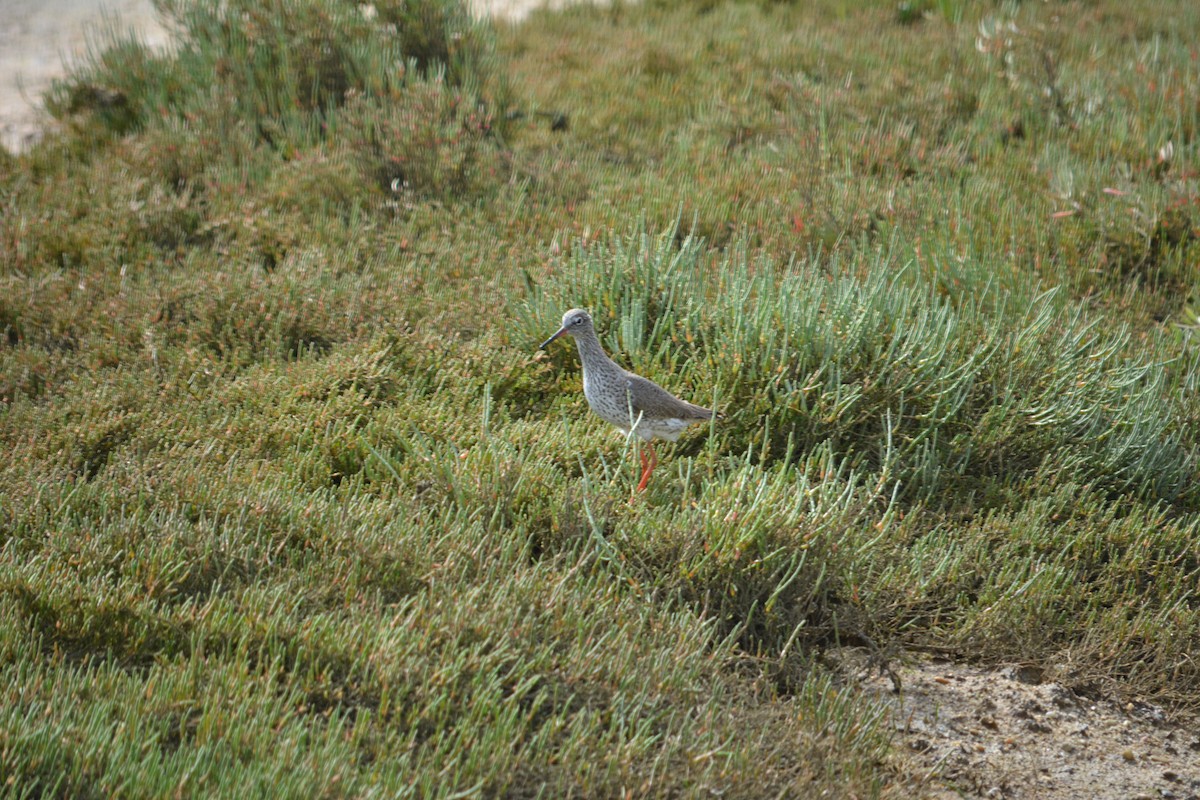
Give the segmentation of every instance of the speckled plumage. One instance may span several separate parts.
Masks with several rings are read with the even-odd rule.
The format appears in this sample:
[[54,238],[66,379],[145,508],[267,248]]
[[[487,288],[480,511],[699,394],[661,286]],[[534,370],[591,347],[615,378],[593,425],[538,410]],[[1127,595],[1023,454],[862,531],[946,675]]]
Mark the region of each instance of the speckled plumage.
[[[655,438],[675,441],[688,426],[712,419],[714,411],[682,400],[651,381],[621,368],[605,353],[595,332],[591,316],[584,309],[571,309],[564,314],[561,328],[541,345],[543,349],[560,336],[569,335],[575,339],[582,364],[584,393],[590,407],[598,416],[627,433],[631,431],[649,443]],[[643,477],[637,489],[643,489],[657,459],[651,446],[652,463],[648,468],[643,454]]]

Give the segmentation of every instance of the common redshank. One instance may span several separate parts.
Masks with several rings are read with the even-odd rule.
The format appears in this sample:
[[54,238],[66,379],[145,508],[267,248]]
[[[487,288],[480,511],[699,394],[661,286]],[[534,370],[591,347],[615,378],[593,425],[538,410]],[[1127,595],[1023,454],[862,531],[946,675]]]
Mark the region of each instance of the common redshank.
[[650,459],[640,450],[642,475],[635,491],[643,491],[657,462],[653,441],[657,438],[675,442],[689,425],[709,421],[714,415],[712,410],[681,400],[653,382],[619,367],[605,352],[596,334],[591,316],[586,310],[575,308],[564,313],[561,328],[539,346],[543,349],[560,336],[569,335],[575,339],[582,365],[584,394],[592,411],[627,434],[634,432],[649,445]]

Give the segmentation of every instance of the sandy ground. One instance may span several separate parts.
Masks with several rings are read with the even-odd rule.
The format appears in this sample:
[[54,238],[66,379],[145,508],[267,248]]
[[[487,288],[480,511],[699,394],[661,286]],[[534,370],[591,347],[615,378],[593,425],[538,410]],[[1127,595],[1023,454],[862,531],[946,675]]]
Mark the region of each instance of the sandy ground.
[[[40,110],[40,98],[53,79],[62,76],[65,66],[85,54],[89,35],[109,17],[125,28],[132,28],[152,46],[166,45],[169,36],[157,20],[150,0],[0,0],[0,145],[14,152],[25,148],[37,138],[45,119]],[[477,12],[516,21],[547,4],[546,0],[472,0]],[[549,5],[559,5],[564,0],[550,0]]]
[[909,796],[939,800],[966,798],[987,800],[1200,800],[1200,730],[1193,719],[1169,719],[1163,709],[1141,701],[1123,704],[1081,696],[1060,684],[1045,680],[1039,670],[1031,668],[984,669],[911,652],[892,665],[901,681],[902,691],[896,695],[891,679],[863,667],[864,654],[841,656],[844,667],[859,660],[859,667],[849,671],[867,674],[862,688],[889,707],[888,724],[894,729],[894,754],[915,785],[908,786]]
[[106,15],[119,20],[118,24],[136,29],[149,44],[165,45],[166,33],[157,22],[149,0],[4,0],[0,5],[0,144],[12,151],[22,149],[35,140],[41,127],[40,98],[53,79],[62,75],[66,64],[73,62],[86,52],[88,32],[103,24]]

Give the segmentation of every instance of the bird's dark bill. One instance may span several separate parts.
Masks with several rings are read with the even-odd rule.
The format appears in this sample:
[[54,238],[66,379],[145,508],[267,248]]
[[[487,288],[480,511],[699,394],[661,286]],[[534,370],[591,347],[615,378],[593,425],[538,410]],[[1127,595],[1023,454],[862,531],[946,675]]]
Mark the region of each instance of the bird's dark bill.
[[540,345],[539,348],[544,350],[549,344],[562,335],[567,332],[567,328],[564,326]]

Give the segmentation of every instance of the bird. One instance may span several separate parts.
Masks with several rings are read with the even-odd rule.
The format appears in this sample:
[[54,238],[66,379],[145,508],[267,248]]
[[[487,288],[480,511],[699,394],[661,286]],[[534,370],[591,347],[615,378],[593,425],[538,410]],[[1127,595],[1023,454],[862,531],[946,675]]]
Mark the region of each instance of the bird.
[[584,394],[590,407],[600,418],[622,430],[626,434],[635,433],[649,445],[650,459],[640,450],[642,475],[634,493],[644,491],[657,462],[653,439],[676,441],[688,426],[722,417],[720,413],[680,399],[650,380],[622,368],[606,354],[596,334],[592,317],[586,309],[572,308],[563,315],[561,327],[538,348],[545,351],[552,342],[564,335],[569,335],[575,340],[582,365]]

